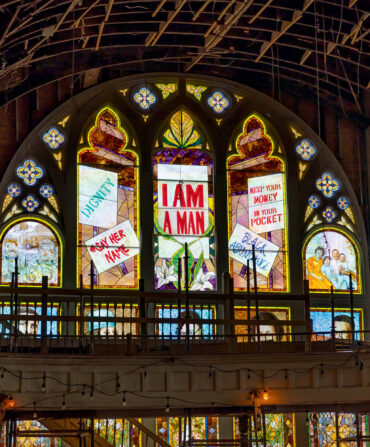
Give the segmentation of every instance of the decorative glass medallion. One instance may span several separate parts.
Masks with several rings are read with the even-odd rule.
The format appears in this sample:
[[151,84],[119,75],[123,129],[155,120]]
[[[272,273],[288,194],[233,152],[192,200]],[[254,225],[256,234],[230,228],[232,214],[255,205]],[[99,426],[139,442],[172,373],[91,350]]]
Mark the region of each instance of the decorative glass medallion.
[[348,198],[346,197],[342,196],[337,199],[337,205],[339,209],[344,210],[350,205],[350,202]]
[[309,140],[305,139],[303,139],[297,144],[295,149],[297,154],[301,159],[305,161],[309,161],[314,158],[317,153],[317,149],[316,148]]
[[221,92],[220,91],[216,91],[208,98],[207,102],[214,112],[218,113],[222,113],[228,107],[229,107],[230,103],[229,99]]
[[207,87],[205,86],[196,86],[192,84],[187,84],[186,87],[187,92],[195,96],[196,99],[200,101],[201,99],[202,93],[207,90]]
[[17,183],[12,183],[8,185],[7,191],[10,197],[15,198],[19,196],[21,192],[21,188],[19,184]]
[[322,211],[322,215],[324,218],[328,223],[332,223],[335,219],[337,217],[337,213],[336,212],[331,206],[327,206],[323,212]]
[[47,184],[45,184],[41,186],[39,191],[41,196],[44,198],[48,198],[52,196],[54,193],[54,189],[51,185]]
[[317,179],[316,183],[316,187],[326,198],[330,198],[334,196],[336,192],[340,189],[340,182],[329,172],[324,172],[321,177],[322,178]]
[[43,141],[48,145],[50,149],[54,150],[59,148],[60,145],[64,143],[65,139],[62,133],[56,128],[50,128],[43,136]]
[[173,83],[166,84],[160,83],[159,84],[155,84],[157,88],[159,88],[161,91],[163,99],[165,99],[171,94],[177,91],[177,84]]
[[309,196],[308,200],[308,204],[311,208],[315,209],[319,207],[321,204],[321,200],[319,196],[314,194],[314,195]]
[[18,177],[22,179],[27,186],[32,186],[42,177],[44,173],[42,168],[33,160],[29,159],[24,161],[23,165],[19,166],[16,171]]
[[26,198],[22,200],[22,206],[29,212],[33,212],[37,207],[38,209],[39,204],[38,200],[31,194],[29,194]]
[[135,93],[134,94],[133,98],[134,100],[142,109],[147,110],[155,103],[157,99],[155,94],[147,87],[142,87]]

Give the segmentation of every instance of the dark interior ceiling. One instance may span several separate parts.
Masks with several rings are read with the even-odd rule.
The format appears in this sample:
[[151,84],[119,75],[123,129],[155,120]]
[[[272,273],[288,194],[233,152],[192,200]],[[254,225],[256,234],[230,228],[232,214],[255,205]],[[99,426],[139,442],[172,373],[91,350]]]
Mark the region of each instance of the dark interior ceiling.
[[89,70],[95,70],[95,77],[105,80],[102,74],[109,70],[109,78],[132,74],[159,71],[211,74],[239,81],[257,89],[263,89],[264,84],[278,83],[296,94],[305,91],[321,95],[335,102],[339,99],[352,103],[359,113],[363,113],[362,99],[364,92],[369,86],[369,46],[370,0],[155,0],[1,0],[0,5],[0,50],[1,56],[0,87],[1,103],[9,101],[46,83],[72,76],[79,77]]

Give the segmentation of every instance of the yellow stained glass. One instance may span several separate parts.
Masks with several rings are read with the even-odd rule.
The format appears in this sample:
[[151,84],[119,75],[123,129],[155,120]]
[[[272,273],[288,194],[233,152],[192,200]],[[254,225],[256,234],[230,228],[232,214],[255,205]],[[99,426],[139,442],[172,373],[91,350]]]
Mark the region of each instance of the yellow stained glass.
[[159,83],[160,84],[155,84],[161,91],[163,99],[165,99],[171,94],[177,91],[177,84],[175,83],[171,83],[167,84]]
[[186,87],[187,92],[195,96],[196,99],[200,101],[202,96],[202,93],[207,90],[207,87],[205,86],[197,86],[193,84],[187,84]]

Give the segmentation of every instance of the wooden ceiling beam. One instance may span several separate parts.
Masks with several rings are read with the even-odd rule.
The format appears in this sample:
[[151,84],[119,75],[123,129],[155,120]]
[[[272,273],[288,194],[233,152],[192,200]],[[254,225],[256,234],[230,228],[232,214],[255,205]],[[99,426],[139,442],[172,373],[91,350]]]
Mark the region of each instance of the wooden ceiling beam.
[[251,24],[259,17],[268,6],[270,6],[273,1],[274,0],[267,0],[266,2],[259,10],[249,21],[248,23]]
[[108,4],[107,4],[105,17],[103,21],[101,23],[99,27],[99,30],[96,44],[95,49],[95,51],[98,51],[100,44],[101,38],[103,33],[104,27],[106,23],[109,19],[110,14],[114,3],[114,0],[108,0]]
[[303,15],[303,14],[315,0],[305,0],[302,10],[296,10],[293,12],[293,16],[291,21],[284,21],[282,22],[280,31],[276,31],[272,32],[271,39],[270,41],[266,41],[261,47],[260,52],[258,56],[255,61],[259,62],[260,60],[265,54],[272,45],[291,28],[294,24],[298,22]]
[[156,44],[167,28],[175,18],[182,8],[186,2],[188,0],[179,0],[176,2],[176,6],[175,10],[168,13],[168,17],[166,22],[161,23],[160,27],[158,32],[150,34],[147,39],[145,43],[145,46],[153,46]]
[[[204,48],[200,50],[193,60],[186,66],[185,71],[189,71],[193,67],[211,50],[224,38],[235,23],[237,23],[240,18],[250,6],[254,0],[245,0],[242,2],[236,3],[235,9],[233,13],[228,15],[225,20],[223,24],[217,23],[223,18],[227,11],[228,7],[223,10],[217,20],[216,25],[212,24],[210,29],[215,30],[211,35],[209,29],[205,35],[205,41]],[[234,1],[230,1],[230,5]]]

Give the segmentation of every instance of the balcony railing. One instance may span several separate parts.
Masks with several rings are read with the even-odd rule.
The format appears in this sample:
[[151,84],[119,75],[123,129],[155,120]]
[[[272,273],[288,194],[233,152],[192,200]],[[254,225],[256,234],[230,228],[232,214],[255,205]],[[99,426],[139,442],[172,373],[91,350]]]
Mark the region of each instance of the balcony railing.
[[[0,298],[0,352],[45,353],[64,353],[90,355],[144,355],[149,352],[157,355],[250,353],[285,352],[362,351],[370,348],[370,331],[335,331],[335,324],[330,332],[313,333],[310,315],[310,299],[308,295],[288,296],[244,296],[227,293],[221,294],[185,294],[169,292],[154,292],[105,290],[29,288],[3,288]],[[293,306],[299,301],[304,301],[303,320],[260,320],[258,308],[259,304],[283,299]],[[234,303],[237,298],[239,306],[244,303],[249,318],[244,320],[235,319]],[[250,318],[252,304],[254,317]],[[334,323],[334,306],[331,317]]]

